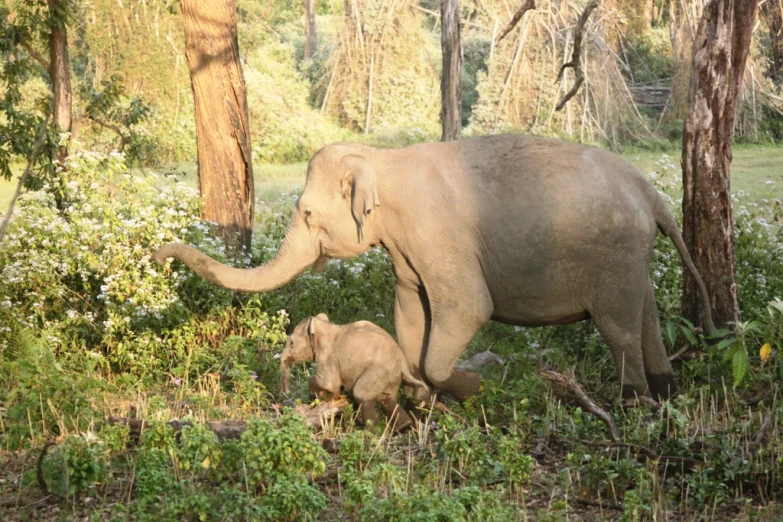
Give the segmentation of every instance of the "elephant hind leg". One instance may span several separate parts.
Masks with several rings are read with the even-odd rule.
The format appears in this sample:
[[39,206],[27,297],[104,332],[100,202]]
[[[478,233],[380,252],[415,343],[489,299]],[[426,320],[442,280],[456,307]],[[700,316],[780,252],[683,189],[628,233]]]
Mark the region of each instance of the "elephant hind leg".
[[642,329],[642,352],[646,378],[653,398],[657,400],[665,400],[670,398],[675,388],[675,382],[671,365],[661,336],[659,316],[651,282],[648,280],[644,306]]
[[639,396],[649,396],[642,346],[642,330],[645,296],[645,287],[633,283],[625,287],[616,285],[604,285],[604,289],[589,311],[598,329],[610,347],[622,386],[622,397],[627,400]]

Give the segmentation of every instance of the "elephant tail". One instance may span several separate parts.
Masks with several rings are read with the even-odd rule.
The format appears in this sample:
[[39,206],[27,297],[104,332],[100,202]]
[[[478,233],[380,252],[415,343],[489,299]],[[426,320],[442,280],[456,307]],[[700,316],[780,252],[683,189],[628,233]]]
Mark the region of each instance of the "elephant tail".
[[403,379],[407,382],[416,386],[422,387],[429,392],[429,386],[421,380],[418,379],[413,376],[409,369],[407,362],[401,356],[401,371]]
[[701,307],[705,330],[710,335],[714,334],[716,330],[712,319],[710,298],[703,280],[694,264],[685,244],[676,221],[661,197],[656,192],[656,211],[655,216],[656,222],[662,234],[670,238],[681,257],[684,264],[697,284],[699,291]]

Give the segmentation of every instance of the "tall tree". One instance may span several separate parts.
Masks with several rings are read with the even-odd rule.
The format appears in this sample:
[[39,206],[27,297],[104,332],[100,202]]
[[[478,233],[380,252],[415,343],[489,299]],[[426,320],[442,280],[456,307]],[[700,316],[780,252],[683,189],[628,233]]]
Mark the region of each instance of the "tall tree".
[[[58,133],[70,133],[72,128],[72,94],[70,78],[70,70],[67,37],[67,28],[66,24],[68,7],[68,0],[48,0],[50,22],[49,45],[50,57],[48,65],[48,71],[51,79],[53,92],[53,124]],[[67,141],[59,147],[57,155],[58,162],[62,165],[68,153]]]
[[317,41],[315,17],[315,11],[314,0],[304,0],[305,26],[305,35],[304,58],[305,60],[309,60],[314,56],[316,49]]
[[459,139],[461,135],[461,108],[462,98],[461,85],[462,63],[461,30],[460,25],[458,0],[440,0],[442,61],[441,94],[442,105],[441,112],[442,134],[441,141],[447,141]]
[[186,42],[186,55],[190,71],[195,110],[198,164],[199,189],[205,204],[204,213],[206,218],[217,223],[228,245],[250,248],[254,207],[254,189],[251,156],[251,145],[245,83],[240,61],[237,37],[236,6],[235,0],[181,0]]
[[[684,190],[683,203],[683,236],[696,266],[704,279],[712,304],[712,312],[715,324],[719,328],[740,319],[734,245],[734,234],[730,194],[730,167],[735,115],[738,93],[750,45],[753,27],[759,4],[759,0],[712,0],[705,8],[693,43],[692,66],[689,95],[689,111],[684,126],[682,165]],[[683,283],[682,305],[684,317],[698,323],[698,290],[693,279],[686,272]]]
[[761,11],[769,30],[770,37],[771,53],[770,73],[775,82],[783,82],[783,2],[780,0],[768,0],[761,5]]

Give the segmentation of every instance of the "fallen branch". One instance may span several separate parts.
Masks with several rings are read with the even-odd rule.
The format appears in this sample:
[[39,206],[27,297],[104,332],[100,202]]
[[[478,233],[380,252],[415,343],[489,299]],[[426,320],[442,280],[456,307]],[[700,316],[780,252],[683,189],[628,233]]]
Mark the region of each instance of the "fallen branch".
[[[627,448],[651,460],[662,462],[679,462],[696,466],[704,464],[704,462],[700,460],[687,457],[660,455],[648,448],[641,445],[617,441],[611,442],[590,441],[581,439],[576,439],[572,442],[577,442],[588,446],[605,448],[609,449],[614,448]],[[568,439],[562,438],[567,441]]]
[[[319,428],[331,417],[341,412],[349,403],[347,398],[343,396],[331,401],[322,402],[313,407],[306,404],[299,405],[294,408],[295,412],[305,417],[307,425]],[[220,440],[235,439],[239,438],[246,429],[246,420],[210,420],[203,422]],[[128,426],[133,440],[138,440],[143,431],[150,428],[151,424],[147,420],[121,417],[112,417],[105,422],[110,425],[119,424]],[[193,426],[193,422],[173,420],[166,423],[177,433],[187,426]]]
[[578,91],[584,80],[584,75],[580,63],[581,47],[584,29],[584,27],[591,13],[599,4],[599,0],[591,0],[580,16],[575,27],[574,34],[574,40],[571,61],[564,64],[561,67],[555,83],[560,81],[564,73],[565,69],[569,67],[573,68],[575,77],[574,85],[555,107],[555,111],[560,111],[566,104]]
[[514,15],[498,38],[495,40],[494,45],[497,45],[508,33],[512,31],[524,14],[528,11],[536,8],[535,4],[535,0],[526,0],[519,8]]
[[50,441],[45,443],[40,452],[36,462],[36,476],[43,498],[30,506],[33,511],[42,508],[58,503],[60,499],[59,495],[51,493],[46,483],[42,469],[43,461],[50,447],[55,445],[55,442]]
[[599,500],[594,500],[584,499],[578,497],[574,499],[575,502],[588,507],[593,507],[608,510],[623,511],[624,509],[621,505],[614,503],[603,502]]
[[549,370],[540,370],[539,376],[555,384],[572,392],[585,410],[598,417],[601,421],[605,423],[610,433],[612,440],[616,441],[620,438],[620,434],[616,424],[609,413],[596,404],[584,391],[572,375],[559,373]]

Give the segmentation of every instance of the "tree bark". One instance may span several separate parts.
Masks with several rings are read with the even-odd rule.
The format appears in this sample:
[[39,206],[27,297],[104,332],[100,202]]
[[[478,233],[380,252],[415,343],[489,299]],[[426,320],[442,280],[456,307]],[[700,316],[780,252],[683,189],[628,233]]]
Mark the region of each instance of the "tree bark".
[[442,141],[455,140],[461,138],[461,101],[462,97],[461,86],[462,58],[461,35],[458,0],[440,0],[440,7],[442,30],[441,36],[442,56],[442,72],[441,85],[442,107],[441,112],[442,134]]
[[316,49],[317,37],[316,33],[315,12],[314,0],[304,0],[305,24],[305,36],[304,59],[309,61],[314,56]]
[[[734,244],[734,234],[730,194],[730,167],[737,97],[749,49],[754,21],[759,4],[759,0],[712,0],[705,9],[693,44],[692,65],[689,95],[689,111],[684,126],[682,165],[684,190],[683,201],[683,236],[692,258],[706,285],[712,305],[713,318],[718,329],[740,319]],[[698,290],[694,280],[688,273],[684,273],[682,301],[683,315],[695,324],[699,323],[698,302]]]
[[[52,84],[53,94],[53,125],[58,133],[70,133],[72,129],[72,96],[67,38],[66,18],[65,13],[66,6],[64,0],[48,0],[51,29],[49,37],[50,59],[48,65],[48,70]],[[57,159],[62,167],[68,154],[68,146],[66,142],[58,148]]]
[[254,207],[254,188],[251,155],[251,146],[245,85],[238,47],[235,0],[218,0],[207,2],[199,0],[181,0],[186,44],[186,55],[190,71],[195,111],[198,163],[199,190],[204,201],[204,217],[218,224],[221,235],[229,246],[250,249]]
[[761,7],[761,11],[769,30],[771,49],[770,75],[776,83],[783,82],[783,3],[779,0],[767,0]]

